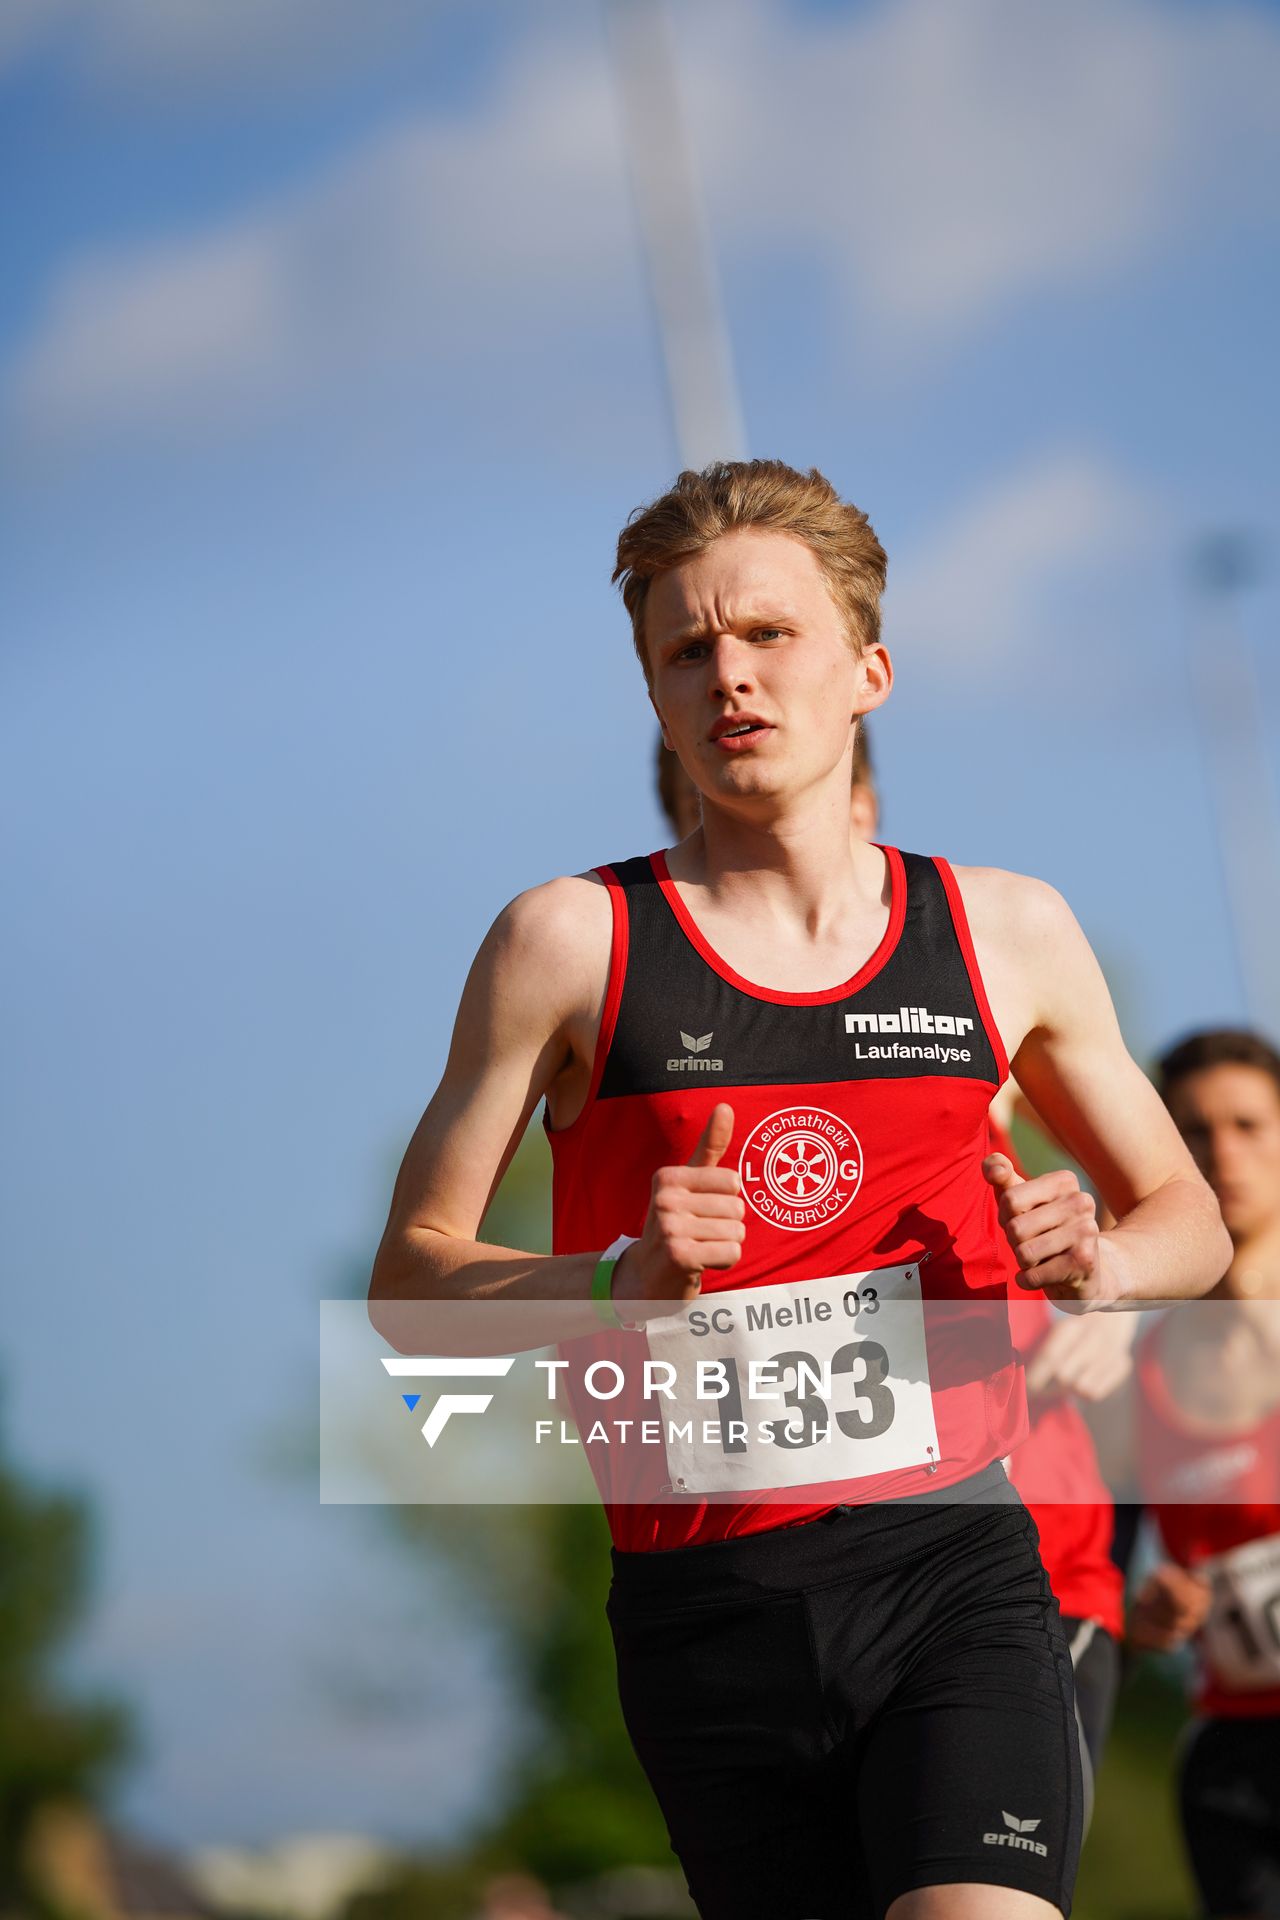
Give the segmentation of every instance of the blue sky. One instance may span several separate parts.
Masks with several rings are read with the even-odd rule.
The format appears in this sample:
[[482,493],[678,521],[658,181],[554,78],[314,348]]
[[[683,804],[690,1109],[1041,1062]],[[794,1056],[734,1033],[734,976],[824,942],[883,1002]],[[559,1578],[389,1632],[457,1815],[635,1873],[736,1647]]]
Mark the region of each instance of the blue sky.
[[[10,1440],[34,1471],[92,1492],[102,1528],[100,1600],[79,1661],[139,1701],[147,1745],[123,1808],[155,1836],[194,1844],[306,1827],[448,1832],[476,1806],[503,1733],[492,1646],[459,1628],[456,1601],[407,1576],[366,1515],[329,1509],[261,1464],[266,1436],[314,1412],[315,1302],[370,1255],[398,1152],[435,1081],[466,962],[497,907],[533,880],[657,844],[647,707],[607,573],[621,518],[669,479],[676,460],[597,6],[309,0],[21,0],[0,25],[6,272],[0,285],[0,581],[4,810],[17,909],[4,963],[12,1020],[3,1143],[10,1303],[1,1355]],[[871,514],[891,557],[886,623],[900,682],[876,735],[890,837],[909,847],[1043,874],[1067,893],[1110,971],[1140,1056],[1190,1024],[1242,1015],[1186,657],[1214,646],[1187,591],[1187,550],[1208,529],[1240,526],[1257,539],[1263,570],[1238,608],[1275,781],[1278,444],[1274,359],[1280,14],[1274,6],[1130,0],[899,0],[898,5],[711,0],[672,9],[684,96],[706,198],[751,450],[822,467]],[[349,1674],[399,1679],[400,1707],[351,1719]]]

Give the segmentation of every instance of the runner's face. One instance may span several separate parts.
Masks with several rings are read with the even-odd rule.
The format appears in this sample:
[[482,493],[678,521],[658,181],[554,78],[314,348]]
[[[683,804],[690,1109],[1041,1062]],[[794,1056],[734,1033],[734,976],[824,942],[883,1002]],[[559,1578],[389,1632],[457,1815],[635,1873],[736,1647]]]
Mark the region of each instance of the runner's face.
[[1191,1073],[1174,1083],[1169,1093],[1170,1113],[1219,1201],[1225,1223],[1234,1240],[1251,1237],[1280,1219],[1280,1089],[1266,1071],[1247,1065],[1222,1064]]
[[880,646],[855,653],[815,556],[804,543],[784,533],[745,528],[724,536],[702,553],[654,578],[646,605],[645,634],[652,675],[652,697],[667,739],[702,792],[713,799],[776,797],[814,785],[841,764],[851,747],[853,717],[882,703],[893,680],[887,656]]

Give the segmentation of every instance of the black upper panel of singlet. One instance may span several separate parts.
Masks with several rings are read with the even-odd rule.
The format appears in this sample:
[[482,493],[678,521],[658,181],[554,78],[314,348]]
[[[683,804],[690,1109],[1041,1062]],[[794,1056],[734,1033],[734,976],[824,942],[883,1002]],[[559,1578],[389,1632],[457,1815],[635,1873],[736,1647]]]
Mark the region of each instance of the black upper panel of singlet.
[[[695,1084],[705,1088],[947,1076],[997,1083],[998,1072],[938,870],[930,858],[903,853],[907,894],[904,924],[895,949],[871,979],[854,993],[816,1005],[761,998],[734,985],[701,956],[678,921],[646,856],[625,861],[611,869],[625,893],[629,930],[626,971],[615,1029],[597,1097],[655,1094]],[[959,1031],[928,1031],[940,1015]]]

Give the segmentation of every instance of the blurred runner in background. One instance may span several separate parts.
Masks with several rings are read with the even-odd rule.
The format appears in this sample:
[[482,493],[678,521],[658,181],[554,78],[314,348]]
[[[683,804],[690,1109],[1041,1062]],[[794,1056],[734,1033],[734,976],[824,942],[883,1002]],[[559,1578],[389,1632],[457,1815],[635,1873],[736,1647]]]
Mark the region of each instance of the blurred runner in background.
[[1133,1601],[1128,1637],[1135,1647],[1169,1651],[1196,1635],[1195,1717],[1180,1760],[1179,1801],[1184,1837],[1206,1914],[1214,1920],[1276,1920],[1280,1915],[1280,1052],[1266,1040],[1241,1030],[1195,1033],[1160,1061],[1157,1080],[1173,1117],[1217,1196],[1234,1246],[1231,1266],[1209,1301],[1172,1309],[1144,1336],[1137,1353],[1139,1478],[1170,1559],[1152,1572]]
[[[1025,1364],[1031,1430],[1006,1461],[1006,1469],[1037,1524],[1042,1561],[1059,1604],[1075,1672],[1077,1716],[1081,1733],[1087,1828],[1096,1776],[1114,1710],[1119,1677],[1119,1645],[1123,1631],[1123,1576],[1111,1557],[1114,1511],[1111,1495],[1101,1473],[1090,1431],[1072,1396],[1096,1403],[1109,1397],[1128,1379],[1138,1318],[1131,1314],[1071,1316],[1053,1312],[1047,1301],[1014,1286],[1013,1341]],[[702,821],[698,790],[658,735],[656,792],[676,839],[690,835]],[[867,721],[858,730],[851,775],[850,814],[853,833],[871,840],[879,827],[880,802]],[[1045,1132],[1044,1126],[1011,1077],[991,1103],[991,1146],[1025,1175],[1008,1131],[1015,1116]]]

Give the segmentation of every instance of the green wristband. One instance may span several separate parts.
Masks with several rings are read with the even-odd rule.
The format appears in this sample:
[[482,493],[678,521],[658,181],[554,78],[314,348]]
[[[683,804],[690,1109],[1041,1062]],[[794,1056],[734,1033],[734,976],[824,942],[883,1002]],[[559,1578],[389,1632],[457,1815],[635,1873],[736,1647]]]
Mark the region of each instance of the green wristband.
[[631,1330],[629,1323],[623,1321],[618,1314],[612,1298],[613,1275],[618,1262],[626,1248],[636,1243],[634,1236],[619,1237],[598,1260],[594,1272],[591,1291],[591,1298],[598,1316],[604,1325],[612,1330]]

